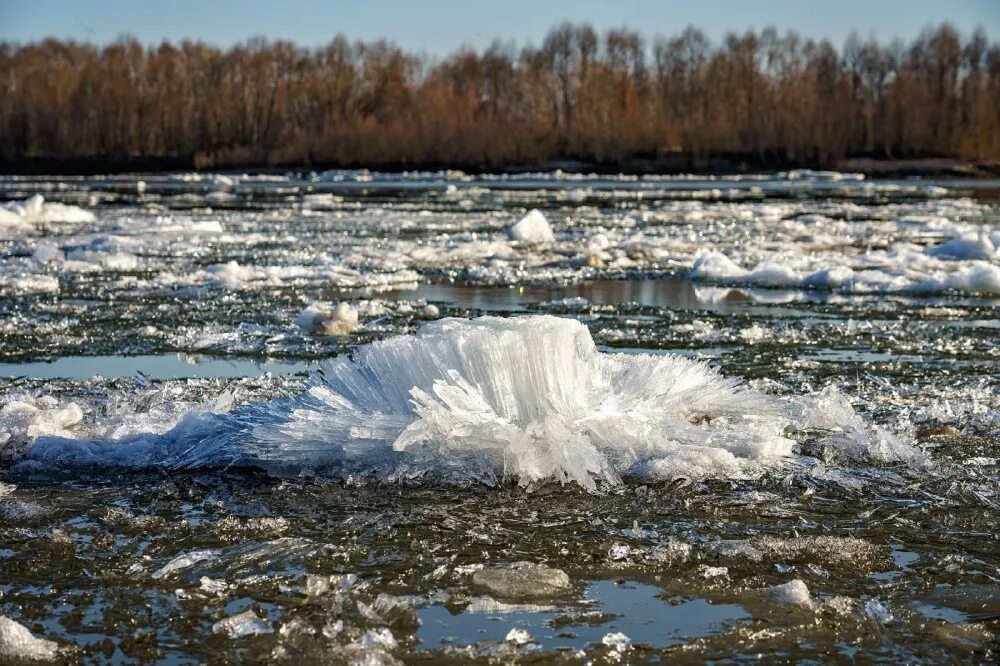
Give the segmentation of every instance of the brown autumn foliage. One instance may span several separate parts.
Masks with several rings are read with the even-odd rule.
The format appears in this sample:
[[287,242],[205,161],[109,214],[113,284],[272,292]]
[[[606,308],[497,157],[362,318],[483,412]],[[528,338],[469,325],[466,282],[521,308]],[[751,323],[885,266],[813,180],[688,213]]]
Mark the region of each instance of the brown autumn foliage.
[[980,31],[965,37],[947,24],[926,32],[908,45],[850,38],[839,52],[831,45],[769,30],[729,36],[716,46],[694,27],[675,37],[647,40],[624,28],[600,35],[587,25],[562,24],[551,31],[540,48],[497,44],[482,52],[463,50],[437,63],[412,55],[387,42],[352,43],[340,35],[320,49],[255,39],[227,50],[191,41],[148,48],[128,37],[103,47],[53,39],[22,45],[0,43],[0,163],[10,168],[40,159],[54,164],[79,160],[122,164],[163,161],[200,167],[275,166],[455,166],[482,168],[541,163],[559,157],[614,164],[633,157],[683,156],[694,167],[716,156],[740,156],[761,163],[833,164],[847,156],[902,158],[938,156],[980,160],[1000,159],[1000,48]]

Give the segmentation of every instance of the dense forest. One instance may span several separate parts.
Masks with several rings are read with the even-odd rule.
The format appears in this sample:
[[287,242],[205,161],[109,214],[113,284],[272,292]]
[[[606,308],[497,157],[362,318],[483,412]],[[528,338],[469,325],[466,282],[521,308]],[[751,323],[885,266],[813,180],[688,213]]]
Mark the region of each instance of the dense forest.
[[0,44],[0,162],[7,171],[42,162],[50,167],[78,163],[213,168],[264,166],[455,166],[474,169],[537,164],[559,158],[614,165],[635,157],[668,160],[696,169],[721,156],[762,164],[832,165],[849,155],[882,158],[948,157],[983,161],[1000,159],[1000,47],[980,31],[964,36],[948,25],[927,30],[909,44],[850,37],[842,48],[771,29],[730,35],[716,45],[695,27],[671,38],[648,39],[627,29],[598,33],[588,25],[563,24],[552,29],[541,45],[521,48],[499,42],[482,52],[463,50],[437,60],[408,53],[388,42],[359,43],[339,36],[322,48],[304,48],[288,42],[255,39],[226,50],[192,41],[148,47],[128,37],[104,46],[51,39],[29,44]]

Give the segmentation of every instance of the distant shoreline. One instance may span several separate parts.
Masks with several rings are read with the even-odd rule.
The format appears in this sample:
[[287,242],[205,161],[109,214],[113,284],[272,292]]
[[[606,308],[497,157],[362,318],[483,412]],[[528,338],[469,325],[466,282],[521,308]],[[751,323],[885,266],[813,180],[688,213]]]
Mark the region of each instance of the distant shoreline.
[[697,160],[688,156],[675,156],[652,158],[634,158],[611,162],[595,162],[572,159],[555,159],[536,164],[513,164],[496,167],[477,165],[425,163],[273,165],[262,163],[231,164],[199,169],[191,158],[167,158],[145,157],[125,159],[79,158],[60,160],[45,158],[29,159],[0,163],[0,175],[51,176],[80,176],[190,172],[212,173],[217,172],[278,173],[320,171],[331,169],[363,169],[386,172],[459,170],[471,174],[509,174],[562,171],[567,173],[617,175],[695,175],[716,176],[765,173],[796,169],[826,170],[884,178],[925,177],[1000,178],[1000,161],[994,160],[977,162],[946,158],[891,159],[862,157],[850,158],[833,165],[824,165],[778,160],[763,160],[731,155]]

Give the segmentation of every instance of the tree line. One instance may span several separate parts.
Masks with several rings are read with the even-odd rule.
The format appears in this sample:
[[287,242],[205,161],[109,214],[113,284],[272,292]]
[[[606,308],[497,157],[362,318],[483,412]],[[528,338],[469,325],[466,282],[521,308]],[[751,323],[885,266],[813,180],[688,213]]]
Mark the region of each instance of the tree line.
[[499,42],[484,50],[463,49],[441,60],[411,54],[386,41],[352,42],[340,35],[319,49],[257,38],[226,50],[193,40],[148,47],[129,37],[104,46],[52,39],[26,44],[0,43],[0,162],[10,169],[33,162],[190,165],[199,168],[266,166],[497,167],[540,164],[559,158],[614,165],[633,158],[672,159],[696,169],[723,155],[761,164],[833,165],[849,155],[881,158],[950,157],[971,160],[1000,160],[1000,44],[990,42],[982,29],[965,36],[947,24],[927,30],[908,44],[850,37],[839,51],[832,44],[768,29],[729,35],[715,45],[697,28],[650,40],[627,28],[598,34],[591,26],[566,23],[551,30],[541,45],[522,48]]

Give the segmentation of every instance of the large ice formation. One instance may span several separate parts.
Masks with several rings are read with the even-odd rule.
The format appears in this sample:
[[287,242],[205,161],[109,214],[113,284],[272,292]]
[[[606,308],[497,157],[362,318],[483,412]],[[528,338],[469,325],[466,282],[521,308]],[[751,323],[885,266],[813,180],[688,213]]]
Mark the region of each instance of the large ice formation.
[[336,476],[365,475],[384,480],[497,483],[509,480],[525,485],[548,480],[577,483],[588,488],[619,483],[623,475],[655,479],[688,478],[752,478],[786,464],[798,446],[793,436],[818,431],[826,444],[849,458],[899,459],[917,455],[913,448],[883,431],[867,427],[844,400],[832,396],[784,401],[754,391],[702,362],[671,356],[600,353],[583,323],[550,315],[511,318],[445,319],[425,325],[418,334],[397,337],[358,348],[351,356],[336,357],[316,373],[305,391],[281,400],[245,404],[227,413],[191,413],[166,434],[133,435],[118,441],[104,442],[40,436],[29,450],[27,465],[195,468],[250,464],[280,474],[311,472]]

